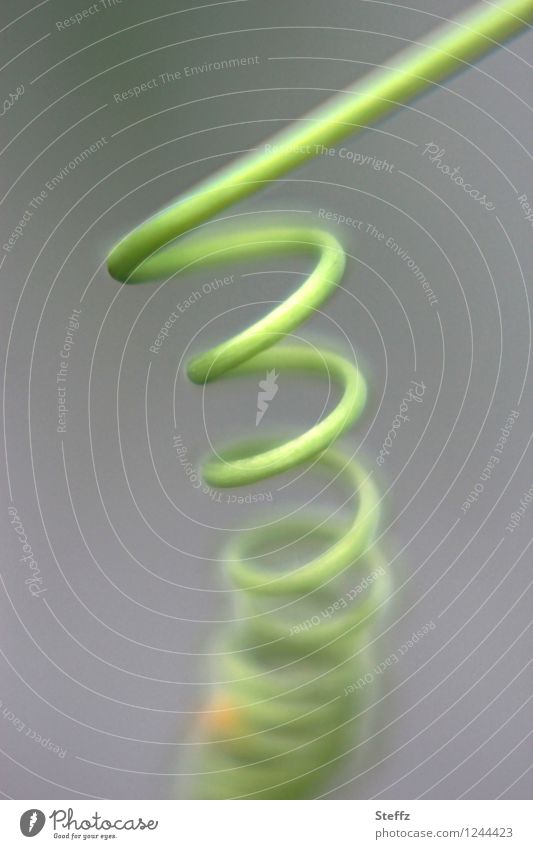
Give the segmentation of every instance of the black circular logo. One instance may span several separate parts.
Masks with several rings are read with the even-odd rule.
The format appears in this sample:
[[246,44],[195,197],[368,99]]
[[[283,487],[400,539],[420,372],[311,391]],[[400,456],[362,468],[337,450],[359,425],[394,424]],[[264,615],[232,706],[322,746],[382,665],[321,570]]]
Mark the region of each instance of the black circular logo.
[[20,819],[20,829],[23,835],[27,837],[32,837],[40,833],[45,824],[46,818],[44,813],[37,809],[30,809],[23,813]]

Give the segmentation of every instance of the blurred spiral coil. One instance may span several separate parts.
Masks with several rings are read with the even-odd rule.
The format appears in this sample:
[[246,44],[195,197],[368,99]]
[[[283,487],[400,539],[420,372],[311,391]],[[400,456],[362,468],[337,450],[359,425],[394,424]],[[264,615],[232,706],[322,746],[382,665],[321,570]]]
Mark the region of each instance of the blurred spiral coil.
[[[302,252],[318,257],[314,269],[297,291],[255,324],[189,362],[187,374],[198,385],[224,377],[283,370],[319,374],[340,383],[344,390],[338,406],[307,432],[284,443],[245,443],[208,459],[202,470],[207,483],[216,487],[237,487],[268,478],[309,462],[326,468],[348,486],[355,504],[352,520],[345,523],[318,516],[274,520],[264,530],[238,535],[227,552],[228,573],[236,595],[235,625],[228,634],[215,675],[219,683],[202,724],[203,739],[196,762],[194,795],[206,798],[305,798],[318,792],[353,741],[352,720],[358,718],[365,689],[354,685],[359,670],[368,670],[368,632],[388,595],[388,575],[375,544],[380,501],[372,479],[359,464],[331,446],[359,417],[366,400],[366,383],[356,367],[336,353],[277,343],[312,315],[334,290],[344,272],[345,256],[341,246],[331,234],[307,227],[263,227],[244,232],[186,238],[175,245],[173,241],[207,223],[213,216],[317,154],[321,145],[333,144],[375,122],[431,85],[464,68],[533,21],[533,0],[502,0],[496,3],[476,5],[463,16],[442,26],[426,44],[415,44],[398,54],[391,67],[379,68],[310,115],[306,121],[279,134],[267,152],[256,149],[127,235],[108,255],[108,269],[117,280],[130,283],[156,279],[219,262]],[[274,537],[288,544],[303,539],[323,548],[317,556],[284,570],[265,566],[265,552]],[[334,589],[336,580],[351,574],[362,588],[365,575],[374,576],[356,604]],[[308,614],[298,625],[290,625],[285,613],[304,603]],[[336,615],[322,615],[331,608]]]
[[[347,488],[353,516],[348,521],[315,515],[274,518],[265,528],[238,534],[226,551],[228,574],[236,595],[235,625],[227,630],[216,670],[218,684],[200,727],[204,740],[197,758],[194,795],[210,798],[304,798],[319,788],[353,738],[351,721],[359,704],[350,687],[369,663],[364,647],[377,610],[387,595],[387,575],[373,542],[379,518],[379,495],[371,478],[360,464],[331,446],[359,417],[366,402],[366,383],[356,366],[336,353],[300,345],[276,344],[320,307],[341,280],[346,256],[339,242],[328,232],[306,227],[267,227],[242,232],[187,240],[181,245],[159,250],[137,264],[118,262],[112,253],[109,259],[110,272],[119,280],[137,283],[228,259],[241,260],[274,254],[311,253],[316,265],[299,289],[262,319],[229,340],[192,359],[186,368],[189,378],[200,385],[219,378],[263,373],[270,370],[314,374],[339,384],[343,391],[338,405],[308,431],[282,444],[266,441],[241,444],[210,457],[202,466],[203,479],[212,487],[239,487],[268,478],[309,462],[319,466]],[[288,569],[266,567],[263,548],[275,539],[283,549],[304,540],[322,551],[305,563]],[[373,575],[362,598],[340,604],[339,587],[348,577],[352,585]],[[294,624],[295,610],[299,610],[300,624]],[[336,615],[324,615],[330,605]],[[290,622],[286,610],[294,611]]]

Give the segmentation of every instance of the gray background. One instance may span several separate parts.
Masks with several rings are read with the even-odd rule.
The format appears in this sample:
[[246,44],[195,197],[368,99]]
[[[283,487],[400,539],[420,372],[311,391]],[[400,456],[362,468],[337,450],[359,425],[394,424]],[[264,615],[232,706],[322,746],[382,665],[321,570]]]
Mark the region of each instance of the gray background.
[[[104,271],[106,253],[122,234],[238,152],[251,148],[395,51],[469,4],[413,1],[412,9],[398,3],[306,0],[212,4],[168,16],[187,3],[125,1],[62,32],[55,24],[84,5],[53,0],[31,7],[5,1],[3,97],[23,83],[26,93],[2,118],[2,196],[2,245],[35,195],[74,156],[103,135],[108,142],[49,193],[1,267],[6,421],[1,612],[2,793],[13,798],[167,798],[173,793],[173,774],[184,770],[187,729],[213,675],[207,657],[223,621],[231,620],[230,600],[217,558],[228,529],[267,519],[272,505],[218,505],[191,487],[172,451],[173,409],[192,463],[227,438],[254,433],[257,385],[253,379],[201,389],[186,382],[180,360],[188,343],[198,352],[266,311],[263,301],[282,299],[306,268],[305,260],[223,267],[164,285],[119,288]],[[505,528],[533,481],[530,446],[533,399],[529,375],[531,232],[516,195],[533,196],[530,153],[532,36],[530,32],[344,146],[395,164],[390,174],[334,156],[317,158],[228,214],[275,210],[320,225],[319,208],[371,222],[405,249],[430,280],[439,302],[431,306],[407,265],[365,231],[330,225],[351,256],[340,292],[297,334],[343,348],[352,343],[372,389],[366,413],[344,445],[361,453],[386,492],[382,532],[396,584],[386,618],[376,626],[374,656],[383,661],[426,623],[437,626],[381,677],[373,693],[372,725],[328,796],[340,798],[528,798],[531,794],[530,621],[531,511],[512,534]],[[262,426],[299,432],[314,422],[326,400],[327,387],[286,376]],[[182,79],[118,104],[112,95],[164,72],[240,56],[259,56],[259,64]],[[67,434],[56,434],[56,377],[67,318],[84,298],[69,374]],[[235,274],[235,283],[200,299],[182,319],[156,359],[147,350],[178,299],[223,274]],[[375,459],[412,378],[424,382],[426,391],[380,471]],[[17,507],[40,567],[47,593],[32,599],[8,513],[10,501]],[[464,515],[461,506],[479,478],[512,409],[521,412],[499,463],[476,504]],[[429,142],[445,149],[443,161],[460,171],[497,206],[489,213],[439,171],[421,152]],[[278,492],[282,479],[256,486],[282,505],[309,496],[312,481]],[[32,740],[9,719],[11,715],[67,751],[63,759]]]

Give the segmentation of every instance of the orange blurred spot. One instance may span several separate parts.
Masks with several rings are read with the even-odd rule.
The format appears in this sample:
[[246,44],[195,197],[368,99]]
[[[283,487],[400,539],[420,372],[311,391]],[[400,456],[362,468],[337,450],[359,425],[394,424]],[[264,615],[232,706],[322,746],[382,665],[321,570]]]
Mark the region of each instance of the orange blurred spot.
[[221,734],[231,734],[237,732],[242,726],[240,714],[240,709],[226,696],[221,695],[214,697],[207,711],[202,718],[201,723],[210,733]]

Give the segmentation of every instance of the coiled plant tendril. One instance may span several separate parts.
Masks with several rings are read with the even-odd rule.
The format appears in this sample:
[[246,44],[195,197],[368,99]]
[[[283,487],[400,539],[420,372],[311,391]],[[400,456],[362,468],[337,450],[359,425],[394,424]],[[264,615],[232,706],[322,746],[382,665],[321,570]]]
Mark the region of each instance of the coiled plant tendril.
[[[255,151],[201,184],[196,190],[135,229],[113,248],[108,258],[108,270],[119,282],[134,283],[157,279],[227,260],[244,260],[288,253],[310,253],[317,263],[301,287],[267,315],[232,338],[193,358],[187,365],[188,378],[200,385],[223,377],[263,372],[272,368],[327,376],[342,385],[342,397],[336,408],[306,432],[284,443],[245,444],[209,459],[202,468],[203,478],[213,487],[237,487],[262,480],[312,460],[333,472],[358,499],[352,520],[346,524],[314,517],[281,519],[264,530],[236,537],[227,554],[229,575],[238,597],[239,624],[228,634],[217,677],[222,680],[210,706],[193,794],[209,798],[305,798],[317,792],[353,739],[350,721],[361,705],[349,689],[368,654],[364,649],[377,612],[388,595],[388,576],[374,542],[379,516],[379,494],[364,468],[331,446],[358,419],[367,398],[364,378],[351,362],[332,352],[278,343],[321,307],[341,280],[346,259],[340,243],[329,233],[309,227],[266,226],[239,232],[177,239],[316,154],[319,145],[330,145],[378,120],[431,85],[457,71],[524,27],[533,17],[533,0],[506,0],[500,3],[480,4],[463,17],[436,31],[425,44],[401,52],[388,68],[377,70],[308,116],[308,120],[275,136],[267,151]],[[289,602],[304,598],[312,612],[332,603],[331,582],[348,570],[355,581],[373,572],[380,575],[358,600],[315,626],[288,631],[286,620],[270,610],[269,604],[279,598]],[[283,571],[262,566],[260,554],[273,535],[288,542],[304,537],[322,546],[322,552],[297,568]]]

